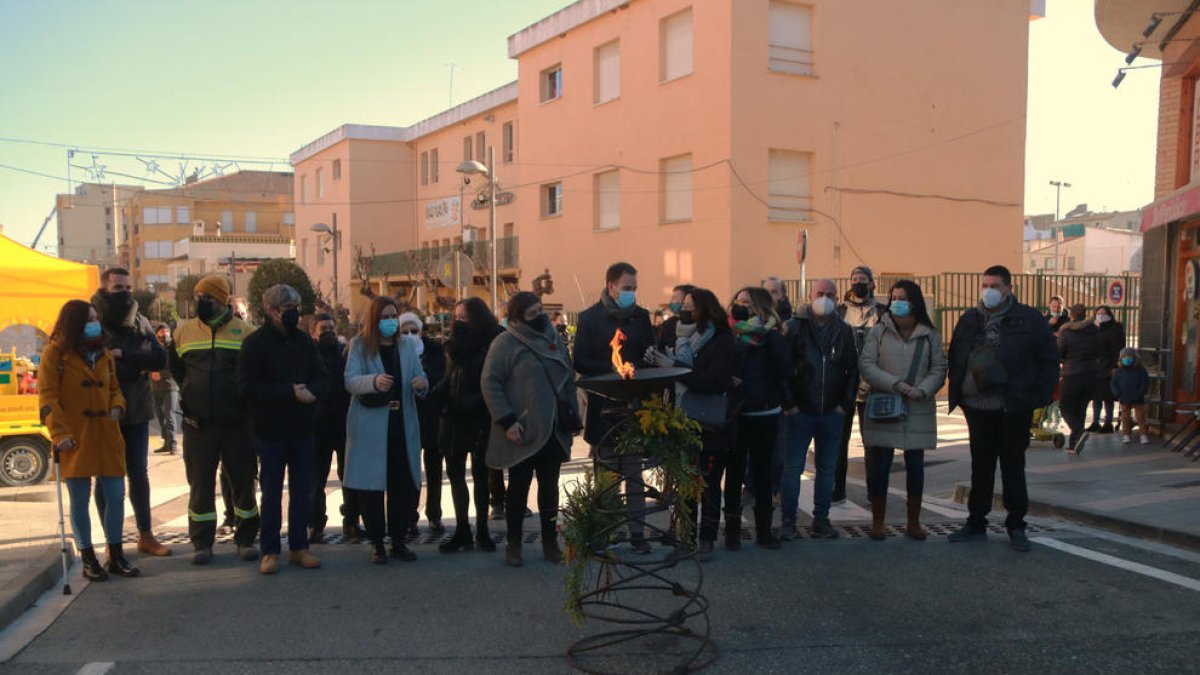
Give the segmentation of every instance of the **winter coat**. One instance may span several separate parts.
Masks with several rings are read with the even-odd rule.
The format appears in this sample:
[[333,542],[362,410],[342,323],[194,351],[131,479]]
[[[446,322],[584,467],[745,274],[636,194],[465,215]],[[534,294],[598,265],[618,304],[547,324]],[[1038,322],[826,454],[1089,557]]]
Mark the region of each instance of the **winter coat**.
[[1064,325],[1057,338],[1058,351],[1062,362],[1062,376],[1096,376],[1107,369],[1103,366],[1106,359],[1104,354],[1103,339],[1099,330],[1091,320],[1079,320]]
[[[729,332],[718,333],[694,355],[693,363],[689,366],[683,363],[675,363],[679,367],[687,367],[691,370],[676,381],[690,391],[700,394],[712,395],[729,394],[733,391],[733,376],[736,359],[735,339]],[[736,412],[731,401],[727,414],[726,422]],[[728,437],[722,433],[719,437],[727,441]],[[704,435],[709,436],[712,430],[706,429]]]
[[801,412],[813,415],[825,415],[840,407],[843,412],[853,411],[859,384],[858,356],[853,329],[836,315],[829,318],[836,323],[836,335],[831,346],[827,348],[820,344],[816,320],[810,315],[808,306],[796,312],[795,317],[786,323],[784,332],[795,368],[790,384],[792,401]]
[[[432,338],[421,336],[424,350],[419,358],[431,391],[439,385],[445,375],[446,367],[446,355],[442,344]],[[417,400],[417,407],[421,431],[421,447],[431,450],[437,448],[437,442],[440,419],[440,404],[430,396]]]
[[[1061,328],[1070,322],[1069,312],[1067,310],[1063,310],[1056,315],[1048,311],[1043,315],[1052,332],[1057,335]],[[1053,320],[1055,321],[1051,326],[1050,322]]]
[[787,341],[779,330],[770,330],[764,336],[763,342],[755,347],[739,340],[736,344],[736,363],[733,374],[742,382],[735,389],[735,405],[741,414],[769,411],[778,408],[785,410],[792,408],[791,392],[788,384],[795,370],[792,354],[789,350]]
[[[633,308],[628,319],[622,320],[615,319],[601,301],[579,315],[574,351],[574,369],[584,378],[613,372],[611,342],[618,328],[626,335],[626,341],[621,347],[624,360],[633,364],[637,368],[646,367],[642,359],[648,348],[655,344],[655,333],[647,310],[639,306]],[[585,440],[594,445],[603,439],[611,427],[611,423],[601,417],[601,412],[607,405],[605,399],[595,394],[588,393],[588,398]]]
[[[493,341],[486,357],[482,379],[482,393],[493,421],[486,461],[491,468],[508,469],[538,453],[554,435],[564,452],[563,460],[569,458],[573,436],[558,429],[556,393],[578,414],[578,404],[573,368],[566,354],[566,347],[552,326],[542,333],[523,323],[516,323]],[[508,427],[519,422],[523,428],[523,442],[520,446],[509,442],[505,433]]]
[[1136,363],[1132,366],[1118,368],[1111,378],[1110,385],[1110,391],[1113,397],[1123,405],[1140,405],[1145,403],[1149,388],[1150,380],[1148,372],[1140,363]]
[[[386,488],[388,424],[391,412],[388,406],[370,407],[363,405],[356,396],[377,393],[374,376],[387,373],[379,353],[367,358],[360,339],[356,337],[350,342],[344,377],[345,389],[356,398],[351,402],[347,420],[346,466],[343,483],[348,488],[383,492]],[[425,375],[414,345],[406,340],[398,340],[399,350],[400,374],[394,385],[401,388],[402,412],[409,469],[415,485],[419,490],[421,474],[420,467],[421,452],[419,419],[411,379]]]
[[499,333],[483,336],[470,332],[464,336],[454,336],[445,344],[446,360],[446,371],[445,376],[435,391],[440,410],[439,445],[447,457],[460,457],[469,454],[482,436],[485,444],[491,420],[483,395],[481,382],[489,346]]
[[231,316],[214,330],[196,317],[181,323],[176,328],[170,350],[170,361],[173,378],[180,384],[182,416],[201,424],[227,424],[244,422],[247,412],[236,380],[238,361],[243,341],[255,331],[254,327],[242,320]]
[[77,445],[74,449],[59,453],[62,478],[79,478],[99,476],[118,477],[126,474],[124,441],[117,421],[111,419],[110,410],[125,407],[113,357],[105,350],[90,368],[83,356],[77,353],[65,353],[53,342],[46,346],[40,361],[39,406],[54,446],[67,439],[74,439]]
[[[874,296],[870,296],[862,302],[855,302],[855,297],[848,291],[844,303],[838,306],[837,310],[838,314],[851,328],[855,337],[856,354],[861,354],[866,336],[886,312],[886,307],[877,301]],[[860,380],[856,394],[856,401],[861,402],[865,400],[870,388],[864,380]]]
[[[1097,326],[1101,337],[1102,361],[1103,378],[1108,379],[1115,373],[1119,366],[1120,352],[1125,346],[1126,337],[1123,325],[1115,320]],[[1110,389],[1102,383],[1097,398],[1101,400],[1110,401],[1114,400]]]
[[346,363],[345,348],[340,344],[330,349],[323,349],[318,344],[318,350],[329,378],[329,386],[324,395],[318,397],[315,412],[315,432],[318,448],[345,448],[346,421],[351,398],[344,385],[344,376]]
[[104,345],[110,350],[119,349],[122,357],[115,359],[117,376],[128,407],[124,411],[121,421],[121,425],[134,425],[147,422],[155,418],[153,396],[151,391],[149,373],[167,368],[167,352],[158,340],[148,319],[138,313],[138,303],[134,300],[123,318],[113,318],[110,299],[106,293],[99,291],[92,297],[91,303],[96,307],[104,329]]
[[[1059,377],[1059,356],[1054,337],[1042,315],[1035,310],[1012,299],[1012,305],[1000,320],[1000,343],[997,351],[997,358],[1007,377],[1003,392],[1005,410],[1014,413],[1028,411],[1048,405],[1052,400],[1055,387]],[[985,339],[986,321],[982,310],[978,307],[966,310],[955,327],[948,355],[949,373],[949,403],[951,411],[961,405],[970,354],[977,344]]]
[[291,328],[286,334],[271,325],[266,325],[252,334],[243,342],[238,369],[238,385],[244,399],[248,405],[253,429],[257,439],[270,441],[307,438],[314,436],[316,405],[302,403],[296,398],[294,385],[303,384],[318,399],[326,394],[330,386],[330,381],[316,344],[306,332]]
[[917,324],[907,341],[902,338],[891,316],[886,314],[866,337],[859,361],[861,375],[873,392],[896,393],[895,385],[906,380],[919,343],[924,342],[913,385],[925,393],[926,399],[919,401],[908,400],[908,415],[902,422],[879,422],[863,417],[861,421],[864,446],[911,450],[931,450],[937,447],[936,396],[946,378],[947,364],[939,332],[923,324]]

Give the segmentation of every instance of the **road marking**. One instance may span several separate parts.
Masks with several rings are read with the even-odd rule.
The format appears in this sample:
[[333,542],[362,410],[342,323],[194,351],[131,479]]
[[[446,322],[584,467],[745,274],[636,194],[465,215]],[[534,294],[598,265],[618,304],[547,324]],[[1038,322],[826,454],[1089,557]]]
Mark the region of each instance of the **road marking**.
[[1080,557],[1121,569],[1177,585],[1191,590],[1200,592],[1200,580],[1195,579],[1120,558],[1073,545],[1048,537],[1033,537],[1030,541]]
[[115,662],[92,662],[83,666],[77,673],[77,675],[103,675],[112,670],[115,666]]
[[1200,554],[1187,550],[1174,547],[1166,544],[1134,538],[1074,524],[1067,523],[1060,525],[1060,528],[1068,530],[1093,538],[1102,539],[1162,555],[1166,555],[1190,562],[1200,564]]

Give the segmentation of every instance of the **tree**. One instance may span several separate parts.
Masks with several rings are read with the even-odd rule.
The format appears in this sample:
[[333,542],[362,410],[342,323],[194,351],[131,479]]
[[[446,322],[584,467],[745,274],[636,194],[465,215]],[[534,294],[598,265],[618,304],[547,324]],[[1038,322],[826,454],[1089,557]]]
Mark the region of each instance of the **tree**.
[[194,300],[195,288],[201,278],[199,275],[189,274],[179,279],[176,285],[176,302],[180,317],[190,317],[194,315]]
[[299,292],[301,299],[301,315],[313,314],[316,298],[316,294],[309,278],[303,269],[290,260],[284,259],[274,259],[262,263],[255,272],[249,284],[247,301],[253,315],[260,320],[265,319],[266,313],[262,303],[263,293],[269,288],[277,284],[289,285]]

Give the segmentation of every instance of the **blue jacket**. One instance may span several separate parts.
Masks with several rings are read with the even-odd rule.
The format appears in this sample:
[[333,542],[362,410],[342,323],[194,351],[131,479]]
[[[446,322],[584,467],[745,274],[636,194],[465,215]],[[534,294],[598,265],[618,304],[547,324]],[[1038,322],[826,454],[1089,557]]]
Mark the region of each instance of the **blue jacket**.
[[1137,405],[1144,404],[1149,387],[1149,375],[1145,367],[1138,363],[1132,366],[1117,368],[1110,382],[1110,389],[1114,397],[1123,405]]
[[[347,420],[346,468],[343,481],[344,486],[360,490],[381,491],[386,490],[388,425],[391,412],[387,406],[373,407],[363,406],[357,396],[375,393],[375,375],[387,373],[379,353],[368,358],[357,336],[349,345],[344,376],[345,388],[353,397]],[[418,490],[421,478],[420,462],[421,456],[420,429],[415,394],[410,383],[412,379],[425,374],[414,345],[409,340],[399,340],[401,377],[396,378],[395,386],[401,388],[406,448],[410,474]]]
[[[1001,320],[1001,339],[996,355],[1008,378],[1004,387],[1005,409],[1009,412],[1023,412],[1046,406],[1053,400],[1053,393],[1060,374],[1059,352],[1055,339],[1044,317],[1036,310],[1013,300],[1013,305]],[[973,308],[964,313],[955,327],[948,355],[950,376],[949,399],[950,410],[960,406],[970,353],[983,337],[986,325],[984,316],[980,309]]]

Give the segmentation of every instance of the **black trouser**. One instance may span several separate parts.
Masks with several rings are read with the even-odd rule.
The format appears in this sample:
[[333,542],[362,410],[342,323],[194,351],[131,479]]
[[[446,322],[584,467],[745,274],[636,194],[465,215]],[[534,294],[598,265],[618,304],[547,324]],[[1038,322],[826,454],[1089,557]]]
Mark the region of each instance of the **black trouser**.
[[1086,426],[1087,407],[1095,393],[1098,377],[1095,373],[1069,375],[1062,377],[1060,392],[1060,410],[1063,418],[1070,428],[1070,436],[1067,448],[1074,449]]
[[219,469],[219,478],[221,493],[223,504],[223,522],[235,525],[239,520],[235,512],[233,496],[234,489],[226,465],[222,462]]
[[[347,495],[354,503],[357,510],[361,513],[368,538],[376,548],[383,548],[385,525],[385,493],[381,491],[346,488]],[[405,539],[393,540],[395,546],[397,542],[402,543]]]
[[[868,495],[869,499],[886,499],[889,490],[890,474],[894,458],[894,449],[886,447],[865,447],[864,452],[864,460],[866,471]],[[924,478],[924,450],[903,450],[906,475],[906,489],[908,499],[919,499],[923,496]]]
[[[332,440],[318,436],[316,443],[315,476],[310,500],[311,508],[311,515],[308,526],[315,528],[324,528],[328,520],[326,489],[330,470],[336,455],[336,472],[340,483],[344,480],[345,457],[345,446],[344,439]],[[343,501],[341,511],[344,525],[357,526],[359,521],[357,503],[351,499],[343,484],[342,489]]]
[[[422,453],[425,476],[425,488],[426,492],[425,513],[427,520],[431,523],[442,519],[442,506],[443,453],[437,441],[437,434],[435,430],[422,440]],[[418,507],[415,503],[411,522],[415,523],[420,521]],[[422,436],[427,436],[423,431]]]
[[1092,401],[1092,412],[1093,424],[1100,425],[1101,415],[1101,411],[1102,405],[1104,412],[1104,425],[1110,425],[1113,423],[1114,409],[1114,400],[1110,399],[1099,398]]
[[487,471],[487,481],[489,489],[489,502],[491,506],[497,507],[506,504],[506,491],[504,475],[504,471],[499,469],[489,469]]
[[778,437],[780,414],[758,416],[743,415],[739,417],[733,447],[730,453],[726,472],[724,493],[727,522],[734,520],[739,523],[743,506],[741,502],[742,485],[748,463],[753,473],[753,484],[756,514],[769,514],[772,510],[771,476],[772,458]]
[[1029,446],[1032,411],[1011,412],[978,410],[964,407],[963,410],[968,424],[972,471],[968,523],[985,528],[994,497],[995,467],[999,461],[1003,488],[1003,503],[1007,513],[1006,526],[1009,530],[1026,528],[1024,518],[1028,510],[1028,498],[1025,474],[1025,452]]
[[695,502],[688,502],[694,524],[699,515],[700,525],[698,534],[701,541],[715,541],[719,529],[722,495],[721,478],[725,471],[730,451],[730,432],[726,430],[717,431],[705,430],[702,434],[703,446],[698,456],[699,468],[705,477],[706,485],[699,508]]
[[489,500],[489,470],[486,463],[489,423],[486,419],[479,423],[463,420],[448,420],[459,427],[453,434],[457,440],[458,448],[447,450],[445,461],[455,510],[456,526],[459,531],[465,532],[469,529],[470,501],[466,478],[466,460],[470,457],[476,521],[476,527],[482,531],[487,526]]
[[521,543],[525,508],[533,478],[536,472],[538,484],[537,501],[544,541],[554,539],[559,496],[558,483],[564,452],[559,442],[552,434],[550,439],[536,454],[509,468],[509,482],[506,502],[507,542],[517,544]]
[[845,416],[834,479],[834,486],[832,496],[832,501],[838,501],[846,498],[846,482],[848,470],[848,454],[855,414],[856,412],[861,423],[863,417],[864,403],[856,402],[853,410],[848,411]]
[[[401,409],[391,411],[388,426],[386,485],[387,489],[386,510],[386,528],[394,547],[404,543],[409,525],[414,521],[409,520],[415,514],[419,495],[419,484],[412,475],[408,455],[403,417]],[[366,519],[366,510],[362,508],[361,513]]]
[[247,424],[235,422],[203,425],[199,428],[185,423],[183,433],[183,454],[190,492],[189,499],[189,536],[195,549],[212,548],[215,539],[217,520],[214,491],[219,465],[223,467],[230,483],[229,493],[238,521],[235,537],[237,544],[244,546],[252,545],[259,530],[260,518],[256,504],[255,479],[257,472],[257,459],[254,440]]

